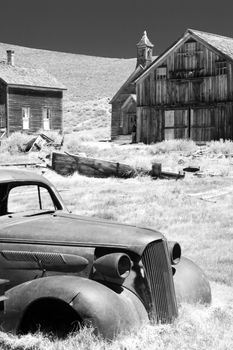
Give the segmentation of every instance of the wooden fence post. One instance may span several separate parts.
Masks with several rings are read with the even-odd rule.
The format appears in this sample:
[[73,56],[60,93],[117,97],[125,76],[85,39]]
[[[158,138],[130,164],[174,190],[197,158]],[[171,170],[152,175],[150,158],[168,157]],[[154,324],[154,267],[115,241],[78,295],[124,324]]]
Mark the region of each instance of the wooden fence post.
[[157,177],[161,176],[162,168],[161,163],[152,163],[152,171],[151,173],[152,177]]

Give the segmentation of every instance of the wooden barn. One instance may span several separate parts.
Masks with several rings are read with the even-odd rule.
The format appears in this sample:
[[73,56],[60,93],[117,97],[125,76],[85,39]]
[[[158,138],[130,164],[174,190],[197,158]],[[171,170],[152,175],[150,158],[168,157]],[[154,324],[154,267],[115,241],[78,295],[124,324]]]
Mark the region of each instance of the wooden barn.
[[137,142],[151,143],[171,139],[191,139],[198,142],[223,139],[233,139],[233,39],[214,34],[188,29],[181,38],[180,38],[141,72],[139,76],[133,81],[136,85],[136,106]]
[[145,31],[143,35],[137,46],[137,62],[136,67],[134,71],[126,81],[120,88],[114,96],[110,102],[112,105],[111,133],[111,138],[112,140],[116,139],[120,137],[124,138],[131,137],[131,134],[133,126],[136,122],[136,90],[135,81],[149,64],[152,62],[153,45],[148,38]]
[[0,128],[3,133],[5,129],[7,135],[13,132],[20,131],[24,131],[29,133],[33,133],[39,130],[55,130],[62,131],[63,126],[62,117],[62,106],[63,92],[66,88],[52,76],[42,69],[27,68],[19,67],[14,65],[14,51],[8,49],[7,54],[7,62],[0,62]]

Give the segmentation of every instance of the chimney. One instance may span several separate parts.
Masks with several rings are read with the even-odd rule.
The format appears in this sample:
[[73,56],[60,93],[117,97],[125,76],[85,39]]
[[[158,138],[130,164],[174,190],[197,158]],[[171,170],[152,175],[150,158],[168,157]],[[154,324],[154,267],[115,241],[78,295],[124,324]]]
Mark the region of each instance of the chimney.
[[7,64],[13,66],[15,65],[14,60],[14,51],[12,50],[7,50]]

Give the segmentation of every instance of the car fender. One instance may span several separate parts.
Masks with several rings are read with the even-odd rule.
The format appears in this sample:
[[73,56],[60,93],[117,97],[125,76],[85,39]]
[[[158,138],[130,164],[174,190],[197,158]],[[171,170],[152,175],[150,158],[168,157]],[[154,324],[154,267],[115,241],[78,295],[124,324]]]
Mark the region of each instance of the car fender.
[[206,276],[201,268],[197,266],[194,262],[187,258],[182,257],[179,263],[173,267],[175,269],[174,280],[175,289],[177,300],[179,304],[183,302],[191,303],[193,304],[197,303],[206,304],[211,304],[211,291],[210,284]]
[[139,298],[133,293],[121,286],[114,286],[114,290],[98,282],[80,277],[74,276],[50,276],[26,282],[11,289],[6,292],[6,297],[4,322],[2,326],[4,330],[9,331],[16,332],[20,326],[20,323],[27,308],[34,302],[42,298],[55,298],[63,301],[69,304],[77,313],[85,323],[91,323],[98,333],[107,338],[111,339],[120,331],[131,329],[138,326],[148,319],[148,315],[146,310]]

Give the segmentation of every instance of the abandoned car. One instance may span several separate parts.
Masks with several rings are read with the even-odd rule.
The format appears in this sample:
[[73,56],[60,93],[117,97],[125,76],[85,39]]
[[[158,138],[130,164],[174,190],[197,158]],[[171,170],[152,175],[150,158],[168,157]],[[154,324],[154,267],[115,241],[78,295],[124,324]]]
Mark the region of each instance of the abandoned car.
[[177,304],[182,301],[210,303],[211,299],[210,285],[201,269],[188,259],[182,258],[180,245],[175,242],[168,242],[162,234],[153,230],[71,214],[66,208],[59,194],[49,181],[36,173],[18,170],[0,170],[0,322],[2,330],[23,334],[39,330],[49,332],[62,337],[84,325],[91,324],[94,330],[110,340],[120,331],[126,331],[150,319],[157,322],[170,322],[178,315]]

